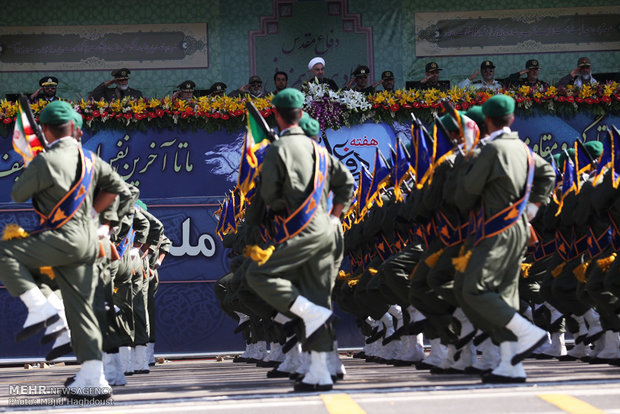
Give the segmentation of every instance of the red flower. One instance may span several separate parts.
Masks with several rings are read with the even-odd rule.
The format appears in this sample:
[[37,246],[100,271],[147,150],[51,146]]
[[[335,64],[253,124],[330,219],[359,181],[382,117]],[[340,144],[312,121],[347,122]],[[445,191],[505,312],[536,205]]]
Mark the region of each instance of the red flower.
[[266,110],[261,111],[261,115],[266,118],[267,117],[271,114],[271,109],[269,108],[264,109]]
[[94,118],[91,116],[87,115],[85,118],[86,121],[90,121]]
[[390,106],[390,110],[394,112],[398,111],[400,108],[401,107],[397,104],[394,104]]
[[93,111],[92,116],[94,117],[98,117],[100,116],[100,112],[98,110],[94,110],[96,111]]
[[386,105],[382,105],[382,108],[387,111],[388,110],[389,110],[387,106]]
[[130,113],[126,113],[123,115],[125,119],[129,119],[128,120],[132,118],[132,114]]
[[101,117],[106,117],[108,116],[108,112],[104,111],[101,113]]
[[430,105],[434,108],[439,108],[440,106],[440,104],[438,103],[433,103]]
[[614,96],[616,99],[616,100],[620,101],[620,94],[616,93],[615,92]]
[[406,103],[402,105],[402,108],[406,109],[410,109],[413,107],[410,104]]
[[186,111],[182,113],[181,114],[181,118],[184,119],[188,118],[191,114]]
[[216,119],[219,118],[220,118],[220,114],[216,112],[212,113],[212,118]]
[[585,102],[590,105],[591,105],[595,102],[594,101],[593,99],[588,97],[588,98],[585,99]]
[[118,119],[119,119],[123,116],[122,115],[121,113],[117,113],[116,115],[115,113],[115,118]]
[[454,109],[461,110],[462,108],[462,106],[461,105],[457,103],[457,105],[456,103],[454,107],[456,108]]
[[572,96],[567,96],[566,98],[566,102],[573,103],[574,101],[574,97]]
[[3,121],[4,124],[9,124],[13,122],[14,121],[10,118],[4,118]]
[[[461,106],[462,110],[467,110],[469,108],[469,104],[467,102],[463,102]],[[459,109],[458,106],[457,104],[457,109]]]
[[239,109],[235,111],[234,110],[233,116],[238,116],[242,115],[244,111],[240,109]]
[[516,96],[515,101],[519,103],[524,101],[524,98],[522,97],[517,97]]
[[583,102],[583,98],[579,97],[576,97],[574,100],[579,103],[582,103]]
[[593,98],[592,99],[595,104],[597,104],[601,102],[601,98],[597,97],[595,97]]
[[563,102],[567,99],[563,96],[558,96],[560,97],[557,97],[558,102]]
[[542,102],[540,98],[534,98],[534,101],[537,103],[541,103]]
[[606,103],[610,103],[611,101],[611,97],[609,96],[603,96],[602,99],[602,101]]
[[375,109],[379,107],[380,105],[376,103],[375,102],[372,106],[373,109]]
[[225,120],[229,119],[229,115],[227,114],[221,114],[221,119]]
[[154,112],[149,112],[148,115],[149,116],[147,117],[154,118],[158,115]]
[[192,107],[186,107],[185,109],[185,113],[190,114],[192,114],[194,112]]
[[423,108],[427,108],[430,106],[426,103],[422,103],[421,106]]
[[178,111],[173,111],[172,114],[175,115],[179,115],[180,112]]
[[413,107],[416,108],[420,108],[421,106],[422,105],[418,102],[417,101],[413,102]]
[[157,117],[161,117],[163,116],[165,112],[163,110],[159,109],[157,109],[156,112]]

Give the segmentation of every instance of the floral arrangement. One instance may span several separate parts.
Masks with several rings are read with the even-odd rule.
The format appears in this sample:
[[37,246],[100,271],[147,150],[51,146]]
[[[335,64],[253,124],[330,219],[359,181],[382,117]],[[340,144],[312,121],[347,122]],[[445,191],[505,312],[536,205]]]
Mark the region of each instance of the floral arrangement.
[[[463,110],[482,103],[492,96],[491,92],[454,87],[446,91],[440,91],[436,89],[383,91],[368,95],[349,90],[335,92],[320,84],[309,84],[305,90],[306,97],[304,109],[320,123],[321,129],[334,129],[357,124],[370,120],[377,122],[409,121],[411,112],[422,120],[431,121],[433,113],[438,111],[441,101],[446,99],[452,102],[456,109]],[[174,99],[167,96],[162,99],[130,98],[108,102],[104,101],[84,100],[72,103],[77,111],[82,114],[86,129],[93,130],[108,128],[126,129],[169,128],[176,126],[213,131],[222,130],[237,131],[245,127],[245,101],[250,98],[221,96],[215,97],[202,97],[189,101]],[[551,86],[544,88],[531,88],[527,86],[499,91],[516,99],[518,115],[525,116],[542,112],[569,116],[579,111],[589,111],[597,115],[620,112],[620,85],[616,81],[592,86],[558,88]],[[7,136],[11,133],[17,112],[17,103],[0,100],[0,136]],[[250,99],[271,125],[276,124],[272,114],[271,96]],[[45,106],[46,101],[39,101],[31,105],[35,118]]]

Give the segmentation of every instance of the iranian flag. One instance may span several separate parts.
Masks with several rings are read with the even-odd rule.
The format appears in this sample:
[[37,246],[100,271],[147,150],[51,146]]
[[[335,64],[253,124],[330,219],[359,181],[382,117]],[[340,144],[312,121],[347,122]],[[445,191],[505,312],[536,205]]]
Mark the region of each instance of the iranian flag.
[[18,112],[15,124],[12,141],[14,150],[21,155],[24,161],[24,166],[27,167],[28,165],[37,154],[43,151],[43,147],[33,128],[23,107],[23,102],[18,101]]

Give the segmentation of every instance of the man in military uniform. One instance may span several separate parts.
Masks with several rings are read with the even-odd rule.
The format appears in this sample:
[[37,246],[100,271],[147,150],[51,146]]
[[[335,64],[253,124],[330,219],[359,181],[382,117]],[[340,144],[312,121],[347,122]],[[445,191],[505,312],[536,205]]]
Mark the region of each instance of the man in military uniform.
[[[93,266],[98,251],[96,230],[92,216],[107,207],[124,188],[122,180],[109,165],[90,152],[84,151],[76,140],[72,137],[74,112],[70,104],[58,100],[47,105],[40,115],[40,122],[49,145],[46,151],[38,155],[24,170],[12,190],[12,199],[18,203],[30,199],[45,221],[26,238],[0,242],[0,278],[11,294],[20,297],[30,311],[25,326],[28,336],[36,334],[53,315],[45,298],[34,284],[32,269],[51,267],[47,272],[57,283],[60,288],[72,337],[72,346],[81,367],[76,376],[70,380],[67,389],[68,393],[80,397],[109,398],[111,391],[104,377],[101,352],[102,344],[101,334],[93,309],[93,299],[97,279],[93,274]],[[99,190],[95,198],[95,188]]]
[[178,90],[172,94],[172,99],[179,99],[187,101],[191,101],[194,96],[194,92],[196,84],[190,80],[186,80],[177,86]]
[[370,73],[370,69],[365,65],[359,65],[354,71],[350,80],[345,87],[345,89],[351,89],[365,94],[370,93],[374,93],[374,86],[367,86],[368,78]]
[[35,102],[39,100],[44,100],[50,102],[59,99],[56,95],[57,90],[57,86],[59,82],[57,78],[53,76],[47,76],[40,79],[39,84],[40,88],[38,89],[29,97],[31,102]]
[[264,97],[266,94],[262,86],[263,84],[262,80],[259,75],[254,75],[249,78],[248,84],[244,85],[238,89],[230,93],[231,98],[232,97],[247,96],[253,98]]
[[394,75],[392,71],[388,70],[381,73],[381,79],[372,86],[376,89],[379,85],[383,85],[383,90],[392,92],[394,91],[395,79]]
[[[458,84],[458,87],[465,89],[469,87],[480,90],[484,90],[494,92],[498,92],[502,87],[501,83],[494,78],[496,68],[492,61],[486,60],[480,64],[480,70],[475,71],[473,74]],[[481,80],[475,80],[479,74],[481,74]]]
[[[122,68],[111,72],[113,79],[104,82],[100,84],[92,91],[91,95],[93,99],[98,100],[104,99],[106,101],[111,101],[115,99],[121,99],[127,97],[135,98],[137,99],[142,97],[143,95],[141,91],[129,87],[129,76],[131,72],[128,68]],[[116,84],[116,88],[111,88],[108,86]]]
[[570,73],[562,78],[558,82],[558,87],[565,87],[569,85],[573,85],[577,87],[581,87],[585,85],[590,85],[599,83],[592,77],[591,63],[589,57],[580,57],[577,63],[577,67],[573,69]]
[[[538,78],[540,67],[538,60],[534,59],[531,59],[526,62],[524,70],[512,74],[503,81],[509,87],[517,88],[521,86],[528,86],[532,88],[543,89],[549,87],[548,83],[543,81]],[[526,75],[525,79],[520,77]]]
[[505,95],[495,95],[484,103],[483,108],[489,133],[488,143],[482,149],[462,179],[461,185],[457,187],[456,200],[462,197],[467,200],[470,194],[478,196],[481,206],[477,215],[475,237],[466,244],[466,252],[455,260],[455,266],[462,275],[457,274],[455,278],[455,293],[469,319],[490,334],[493,340],[500,343],[500,363],[490,374],[483,376],[483,382],[524,382],[526,376],[521,361],[546,339],[546,332],[535,326],[519,315],[518,282],[521,261],[530,237],[529,219],[534,218],[539,204],[547,202],[555,181],[555,173],[549,164],[529,149],[509,127],[514,120],[515,100]]
[[[305,96],[298,90],[287,88],[276,95],[273,101],[276,120],[280,129],[280,138],[267,148],[260,175],[260,187],[257,192],[266,205],[278,218],[276,222],[277,231],[271,241],[272,245],[265,250],[272,253],[265,259],[252,262],[248,268],[246,278],[248,285],[266,302],[287,317],[299,317],[303,323],[302,341],[306,350],[311,351],[311,364],[303,379],[295,385],[295,390],[328,390],[332,388],[332,382],[327,365],[327,353],[333,349],[333,337],[326,323],[332,315],[330,297],[334,281],[334,267],[336,251],[342,236],[339,216],[352,195],[353,177],[345,166],[306,136],[298,125]],[[327,211],[327,197],[330,190],[334,193],[332,211]],[[285,227],[280,220],[286,220]]]
[[327,84],[328,88],[334,91],[338,91],[338,86],[334,80],[325,77],[325,60],[321,57],[315,57],[309,61],[308,65],[308,69],[311,73],[311,78],[306,84],[310,82],[322,84]]
[[221,82],[215,82],[209,89],[207,95],[211,97],[216,96],[221,96],[226,95],[226,90],[227,86],[225,83]]
[[439,77],[441,69],[436,62],[429,62],[425,67],[425,77],[417,82],[412,82],[412,88],[415,89],[422,89],[420,90],[431,89],[448,90],[450,87],[450,81],[440,81]]

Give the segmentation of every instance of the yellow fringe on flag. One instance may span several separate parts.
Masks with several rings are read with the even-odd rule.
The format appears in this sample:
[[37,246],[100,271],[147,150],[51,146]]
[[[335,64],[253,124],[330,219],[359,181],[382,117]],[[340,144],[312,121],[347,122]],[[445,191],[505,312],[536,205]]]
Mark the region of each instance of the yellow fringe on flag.
[[598,266],[603,272],[607,272],[609,269],[611,265],[615,260],[618,253],[614,253],[609,256],[605,258],[597,260],[596,262]]
[[557,278],[562,272],[566,263],[562,263],[559,265],[551,271],[552,276],[555,278]]
[[337,280],[341,280],[349,278],[351,275],[351,274],[344,271],[345,270],[341,270],[338,272],[337,279]]
[[443,248],[432,254],[425,259],[425,263],[428,267],[432,269],[437,263],[440,257],[443,254],[444,250]]
[[113,292],[113,294],[116,294],[118,291],[118,287],[114,287]]
[[521,263],[521,274],[523,278],[527,278],[529,277],[529,273],[532,266],[532,263]]
[[264,250],[257,245],[252,245],[250,246],[246,246],[243,253],[244,257],[249,257],[254,261],[260,266],[267,262],[267,261],[271,256],[274,250],[275,250],[275,246],[270,246]]
[[452,259],[452,263],[456,271],[461,273],[465,273],[467,267],[470,259],[472,255],[472,250],[465,251],[465,245],[463,245],[460,251],[460,255],[457,257]]
[[55,276],[53,269],[51,266],[44,266],[39,268],[39,270],[42,275],[46,275],[52,280],[54,280]]
[[347,281],[347,285],[350,287],[354,287],[358,284],[361,277],[361,275],[357,276],[348,280]]
[[15,239],[20,239],[28,237],[29,235],[22,227],[15,223],[10,223],[5,226],[1,240],[5,241]]
[[573,273],[577,279],[578,280],[583,283],[587,282],[586,281],[586,273],[591,261],[587,261],[587,262],[581,264],[577,266],[573,269]]
[[368,271],[372,276],[376,275],[378,272],[378,270],[373,268],[369,268]]

